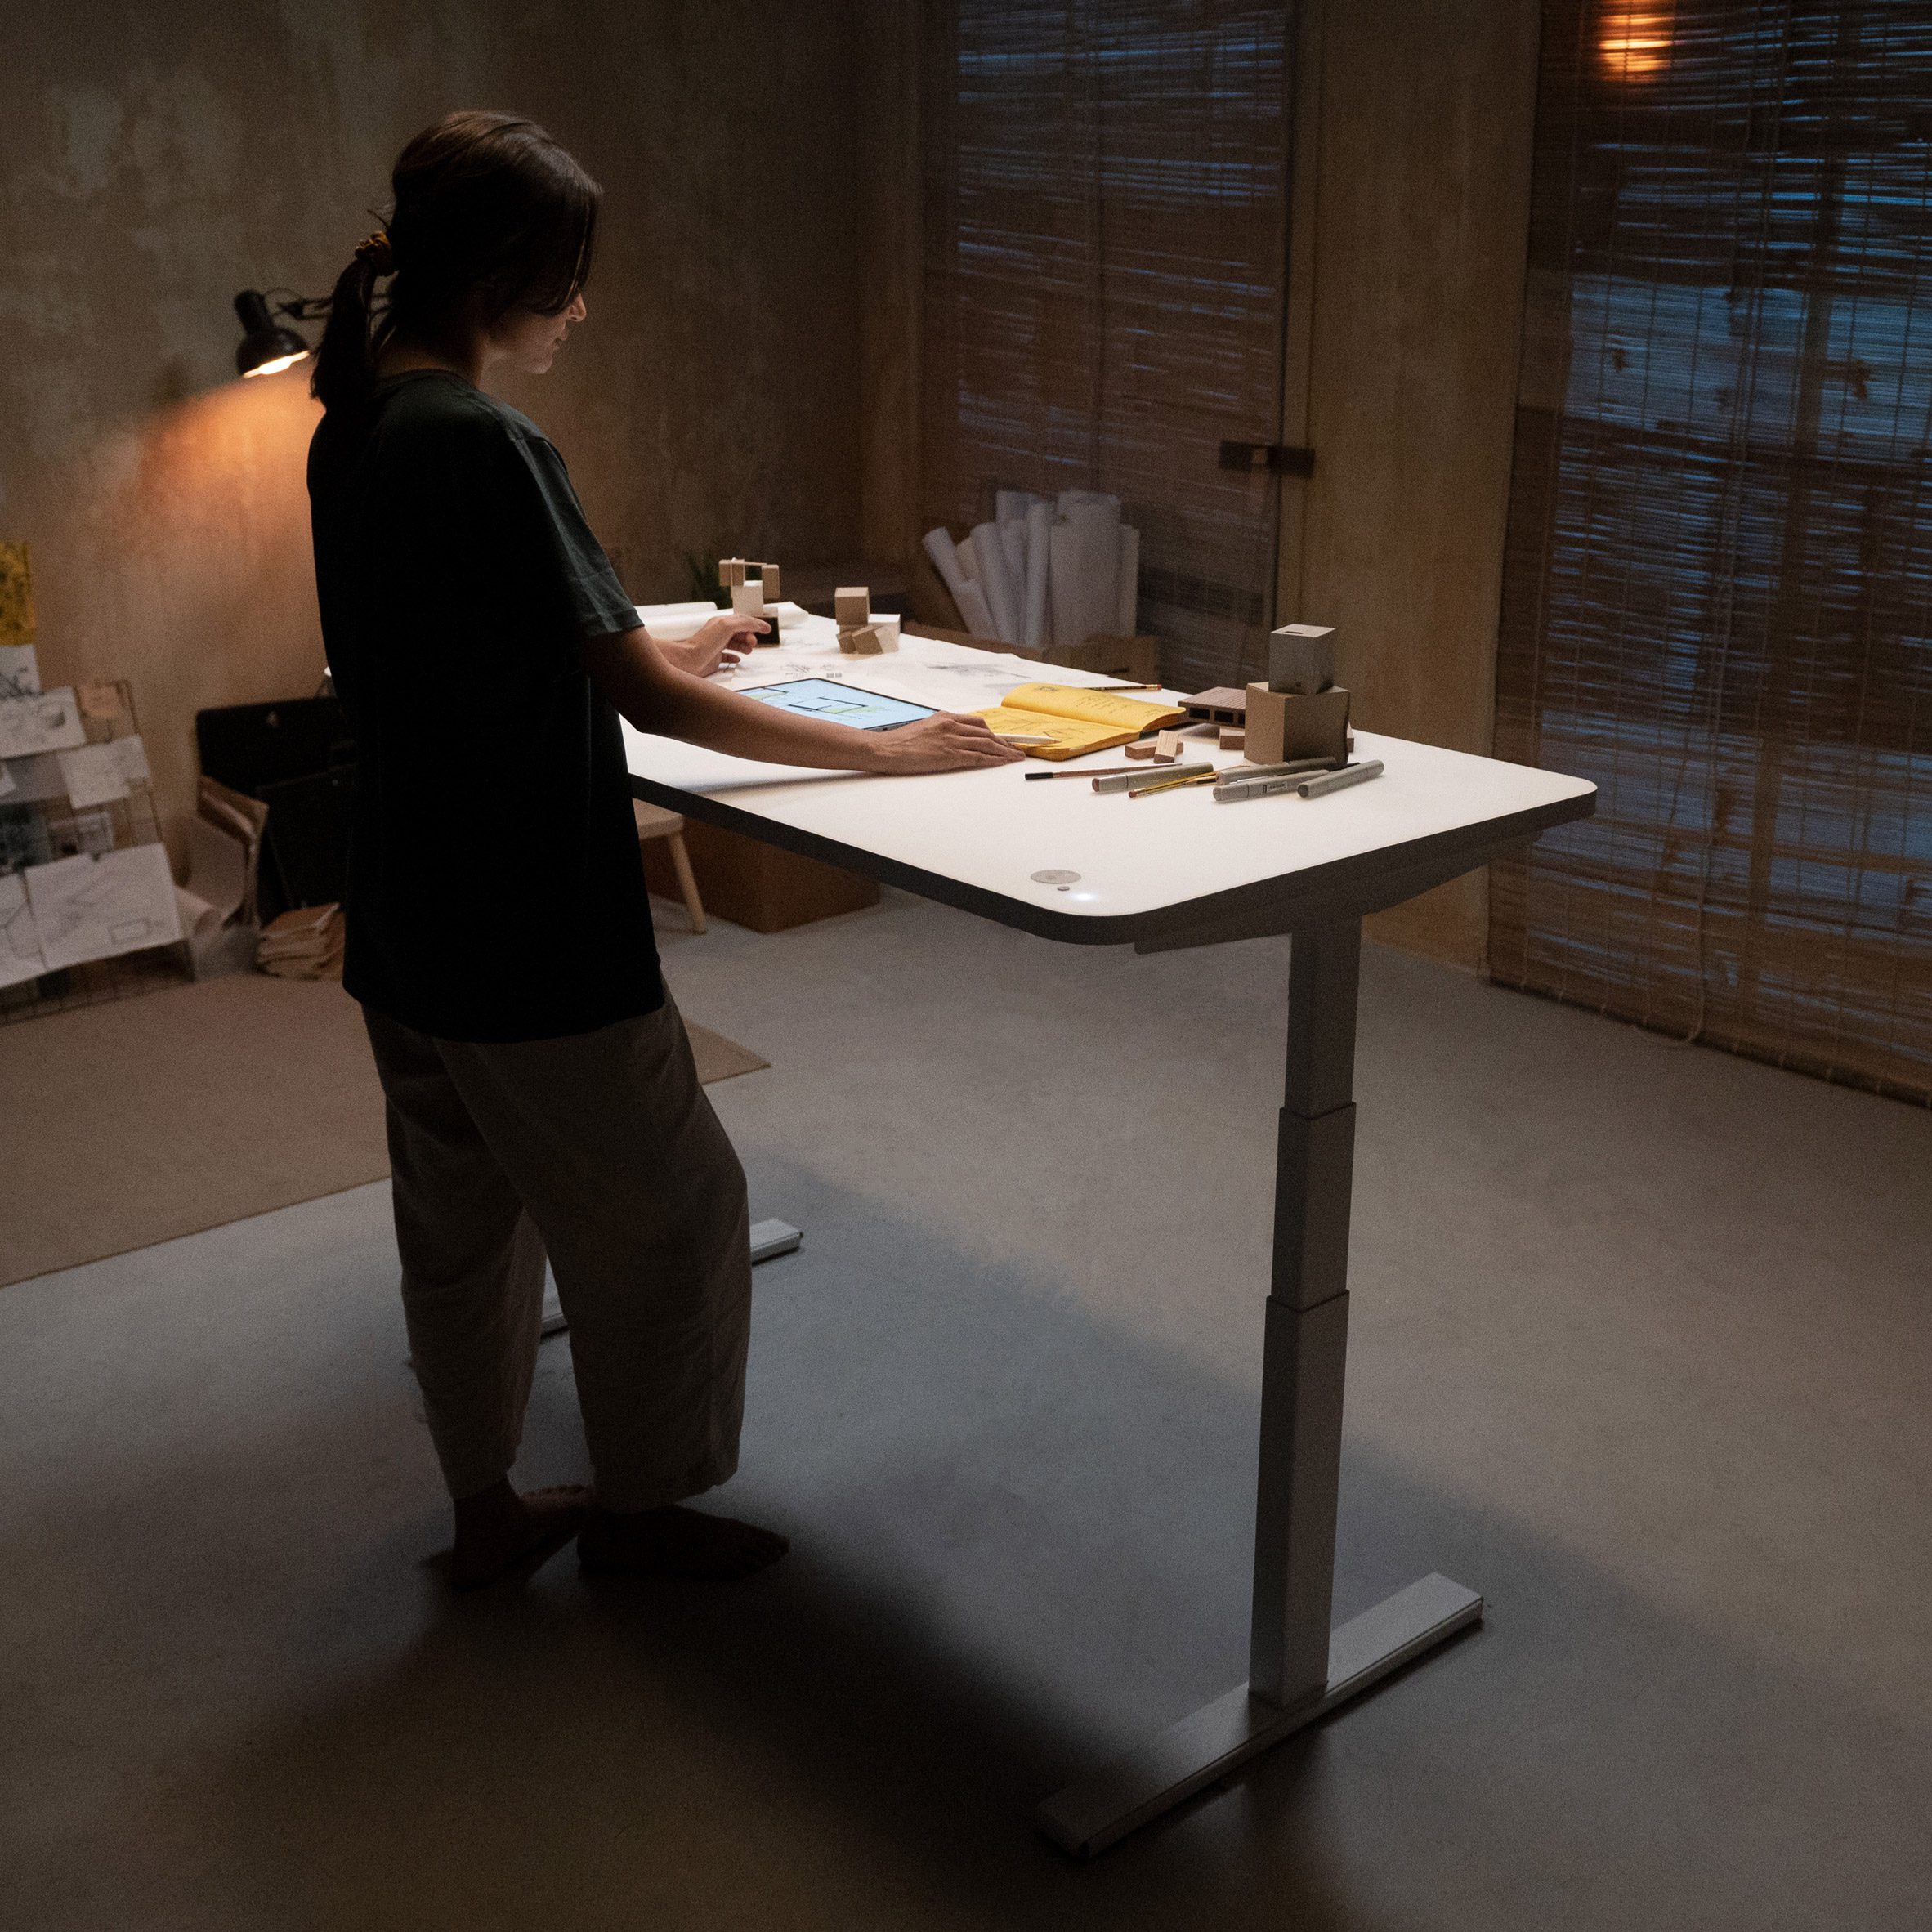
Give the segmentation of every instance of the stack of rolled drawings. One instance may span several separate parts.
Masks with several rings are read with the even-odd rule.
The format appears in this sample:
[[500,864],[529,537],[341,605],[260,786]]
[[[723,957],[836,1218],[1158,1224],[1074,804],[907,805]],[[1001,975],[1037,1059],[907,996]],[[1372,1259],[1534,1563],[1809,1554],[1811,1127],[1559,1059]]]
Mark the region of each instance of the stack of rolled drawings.
[[928,532],[923,544],[952,597],[968,632],[1030,652],[1069,648],[1097,635],[1133,636],[1137,630],[1139,531],[1122,521],[1119,498],[1094,490],[1067,490],[1053,501],[1021,490],[1000,490],[995,497],[995,520],[977,525],[958,543],[943,527]]

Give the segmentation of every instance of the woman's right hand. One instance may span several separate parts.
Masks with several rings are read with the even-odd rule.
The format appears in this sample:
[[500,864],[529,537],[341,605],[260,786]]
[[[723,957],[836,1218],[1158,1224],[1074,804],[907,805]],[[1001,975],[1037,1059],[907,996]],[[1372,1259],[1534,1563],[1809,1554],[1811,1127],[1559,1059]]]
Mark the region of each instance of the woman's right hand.
[[994,735],[981,717],[942,713],[868,736],[877,757],[861,768],[883,774],[910,775],[945,771],[1009,763],[1023,758],[1025,752]]
[[708,678],[720,669],[735,669],[744,652],[753,647],[758,637],[768,633],[771,627],[766,621],[722,612],[719,616],[709,619],[687,638],[681,641],[655,641],[663,658],[676,669],[697,678]]

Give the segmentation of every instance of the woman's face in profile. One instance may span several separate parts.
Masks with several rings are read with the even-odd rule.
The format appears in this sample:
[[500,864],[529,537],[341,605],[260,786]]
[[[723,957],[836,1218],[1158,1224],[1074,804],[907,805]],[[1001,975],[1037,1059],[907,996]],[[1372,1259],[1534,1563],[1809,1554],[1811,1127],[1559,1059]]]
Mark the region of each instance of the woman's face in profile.
[[512,310],[490,332],[493,360],[500,360],[522,373],[539,375],[548,372],[571,326],[586,319],[587,307],[580,291],[562,311],[546,315],[527,310]]

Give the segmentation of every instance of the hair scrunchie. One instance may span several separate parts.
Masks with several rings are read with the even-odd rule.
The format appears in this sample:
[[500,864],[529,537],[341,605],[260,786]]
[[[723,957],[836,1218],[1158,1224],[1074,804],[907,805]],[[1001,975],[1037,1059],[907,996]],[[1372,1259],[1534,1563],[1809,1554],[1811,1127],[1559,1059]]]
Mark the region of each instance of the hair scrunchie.
[[355,251],[356,259],[368,263],[377,275],[385,275],[393,273],[395,266],[391,240],[387,230],[378,230],[358,244]]

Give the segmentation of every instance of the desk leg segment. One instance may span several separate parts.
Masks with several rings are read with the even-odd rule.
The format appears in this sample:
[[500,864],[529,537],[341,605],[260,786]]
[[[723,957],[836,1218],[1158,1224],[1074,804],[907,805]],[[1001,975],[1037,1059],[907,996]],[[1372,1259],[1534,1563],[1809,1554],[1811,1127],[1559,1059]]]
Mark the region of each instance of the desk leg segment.
[[1066,1849],[1082,1857],[1097,1853],[1480,1617],[1481,1597],[1433,1574],[1331,1632],[1332,1590],[1348,1322],[1347,1267],[1354,1120],[1352,1091],[1361,922],[1352,919],[1294,936],[1286,1078],[1278,1148],[1274,1252],[1264,1339],[1250,1680],[1140,1747],[1050,1799],[1036,1813],[1041,1827]]

